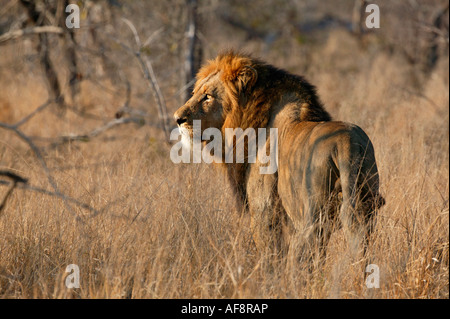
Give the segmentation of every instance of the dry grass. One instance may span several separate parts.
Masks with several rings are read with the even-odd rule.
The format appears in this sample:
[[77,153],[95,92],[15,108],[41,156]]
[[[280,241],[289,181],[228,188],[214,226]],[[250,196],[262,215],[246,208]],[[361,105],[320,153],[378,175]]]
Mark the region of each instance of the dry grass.
[[[381,209],[369,253],[370,262],[379,265],[381,276],[380,289],[367,289],[364,283],[364,261],[351,264],[342,232],[333,235],[324,267],[310,274],[305,265],[281,262],[267,263],[271,257],[255,250],[250,234],[248,217],[237,212],[226,184],[209,165],[174,165],[169,158],[169,147],[160,142],[161,133],[146,127],[122,126],[88,143],[74,143],[45,151],[45,157],[61,191],[103,211],[95,217],[77,207],[72,207],[73,212],[82,217],[82,222],[77,221],[61,200],[27,191],[15,191],[0,219],[0,297],[7,298],[335,298],[449,298],[449,209],[449,110],[448,57],[418,88],[412,79],[414,70],[398,56],[381,53],[372,59],[349,38],[336,33],[314,57],[306,75],[317,87],[327,107],[335,118],[356,123],[365,129],[374,142],[382,183],[382,192],[388,203]],[[3,72],[1,79],[0,104],[0,120],[14,122],[46,100],[46,93],[35,74],[23,74],[10,81]],[[13,135],[3,130],[0,134],[0,169],[10,169],[29,178],[32,185],[49,188],[46,178],[34,155]],[[61,119],[50,108],[23,128],[29,135],[52,136],[85,131],[99,124],[95,121],[82,119],[69,112]],[[64,287],[65,269],[68,264],[78,264],[81,272],[81,288],[73,290]],[[87,86],[85,100],[94,99],[98,113],[113,114],[119,103],[98,100],[98,93]],[[293,58],[285,64],[294,72],[303,67]],[[267,55],[268,61],[282,67],[278,62]]]

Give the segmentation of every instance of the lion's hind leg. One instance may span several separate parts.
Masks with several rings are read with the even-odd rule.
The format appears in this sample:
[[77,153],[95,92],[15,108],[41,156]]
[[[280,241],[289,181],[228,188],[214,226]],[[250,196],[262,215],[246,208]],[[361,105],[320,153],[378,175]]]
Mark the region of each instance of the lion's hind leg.
[[274,256],[283,257],[288,249],[288,243],[289,221],[285,212],[280,206],[276,205],[264,210],[251,210],[250,225],[253,239],[256,247],[259,252],[268,254]]
[[334,213],[335,208],[334,203],[330,202],[325,204],[321,201],[314,200],[311,198],[305,206],[302,221],[295,224],[294,236],[292,236],[289,248],[288,259],[292,262],[296,262],[302,266],[307,268],[309,272],[320,271],[325,266],[328,245],[334,226]]

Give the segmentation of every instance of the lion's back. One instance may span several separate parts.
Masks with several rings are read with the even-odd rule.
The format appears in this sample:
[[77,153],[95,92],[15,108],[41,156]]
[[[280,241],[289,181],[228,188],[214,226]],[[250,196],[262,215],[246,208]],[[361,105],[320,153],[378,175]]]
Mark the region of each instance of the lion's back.
[[280,142],[278,175],[278,191],[288,213],[293,216],[303,214],[310,209],[315,211],[326,204],[334,194],[340,192],[342,174],[353,174],[353,172],[375,176],[372,181],[378,193],[378,177],[373,148],[372,144],[364,131],[356,125],[343,122],[331,121],[329,122],[301,122],[294,126],[284,140]]

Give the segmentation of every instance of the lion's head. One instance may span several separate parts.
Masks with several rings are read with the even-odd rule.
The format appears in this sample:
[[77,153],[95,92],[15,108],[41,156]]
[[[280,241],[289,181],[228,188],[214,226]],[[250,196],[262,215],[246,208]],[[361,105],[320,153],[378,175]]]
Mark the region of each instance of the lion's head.
[[180,128],[187,130],[192,137],[193,120],[201,120],[202,130],[211,127],[217,128],[222,130],[225,126],[230,127],[237,127],[237,123],[230,123],[236,120],[237,113],[242,114],[244,100],[245,96],[256,82],[258,75],[256,70],[252,66],[252,60],[246,56],[230,53],[221,55],[214,60],[206,64],[199,72],[197,76],[197,81],[193,91],[192,97],[180,108],[174,114],[175,119]]

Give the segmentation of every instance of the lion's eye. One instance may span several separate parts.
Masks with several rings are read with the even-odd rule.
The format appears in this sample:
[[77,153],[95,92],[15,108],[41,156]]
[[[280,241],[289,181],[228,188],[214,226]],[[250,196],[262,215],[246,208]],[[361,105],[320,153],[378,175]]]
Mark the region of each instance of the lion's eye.
[[205,94],[204,99],[206,101],[210,101],[212,98],[212,96],[208,94]]

